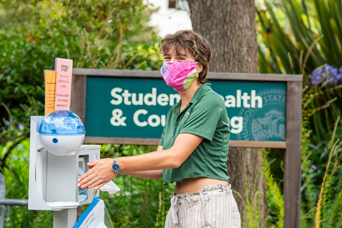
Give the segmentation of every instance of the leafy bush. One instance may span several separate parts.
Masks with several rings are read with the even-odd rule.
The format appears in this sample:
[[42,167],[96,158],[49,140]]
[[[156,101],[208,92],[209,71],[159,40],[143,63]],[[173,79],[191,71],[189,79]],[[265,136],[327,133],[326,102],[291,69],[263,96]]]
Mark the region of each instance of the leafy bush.
[[[342,108],[341,104],[342,96],[340,90],[342,82],[342,55],[342,42],[342,2],[333,0],[315,0],[311,2],[292,0],[288,1],[282,0],[282,4],[280,9],[268,1],[265,1],[265,9],[263,10],[261,6],[257,7],[258,23],[260,30],[259,39],[260,43],[259,50],[260,72],[296,74],[304,74],[304,91],[309,93],[316,98],[311,99],[307,105],[312,111],[310,118],[310,128],[314,130],[311,139],[318,143],[321,141],[327,141],[331,138],[334,122],[341,113]],[[276,16],[279,15],[285,15],[285,21],[282,25]],[[324,68],[323,72],[320,71]]]
[[[74,67],[93,68],[156,70],[160,65],[159,41],[146,23],[151,12],[141,0],[124,0],[120,1],[100,0],[95,2],[91,1],[32,1],[5,0],[0,2],[0,84],[1,88],[0,93],[0,172],[4,174],[7,183],[11,183],[14,187],[7,186],[6,198],[27,198],[28,190],[29,123],[31,115],[43,115],[44,109],[44,84],[43,69],[53,69],[55,57],[73,59]],[[122,190],[115,195],[111,196],[101,193],[112,216],[115,227],[136,227],[138,223],[140,227],[158,227],[163,224],[166,211],[168,207],[172,186],[163,186],[161,181],[146,180],[130,177],[119,176],[115,180]],[[52,223],[52,212],[46,211],[28,211],[26,207],[11,207],[11,214],[5,221],[5,227],[50,227]],[[144,153],[155,148],[149,147],[110,145],[103,145],[101,149],[101,157],[116,155],[125,156]]]
[[[341,220],[336,214],[340,214],[342,182],[341,176],[342,168],[340,163],[342,158],[341,152],[342,124],[340,117],[341,113],[342,95],[340,91],[342,72],[342,60],[341,56],[342,50],[341,42],[342,38],[342,2],[333,0],[322,0],[306,1],[292,0],[288,1],[282,0],[280,4],[265,0],[265,5],[256,7],[259,29],[259,50],[260,72],[271,73],[304,74],[303,107],[302,150],[302,203],[302,213],[301,218],[303,227],[341,227]],[[282,213],[269,214],[269,226],[278,227],[277,221],[283,220]],[[270,208],[278,207],[274,200],[268,200]],[[278,170],[283,168],[278,166]]]
[[[151,28],[147,26],[146,22],[150,12],[141,0],[134,0],[116,1],[102,0],[94,2],[84,1],[23,1],[7,0],[0,5],[0,48],[1,52],[0,59],[0,83],[1,88],[0,99],[11,111],[12,116],[23,122],[28,122],[20,105],[28,104],[26,95],[21,90],[25,91],[39,103],[44,104],[44,84],[43,69],[54,69],[54,57],[71,58],[74,62],[74,67],[95,68],[140,69],[154,69],[159,64],[153,60],[158,53],[154,48],[157,41],[146,35],[151,33]],[[3,105],[0,105],[0,116],[8,120],[9,116]],[[43,114],[43,109],[41,105],[38,113]],[[0,122],[0,127],[5,126]]]

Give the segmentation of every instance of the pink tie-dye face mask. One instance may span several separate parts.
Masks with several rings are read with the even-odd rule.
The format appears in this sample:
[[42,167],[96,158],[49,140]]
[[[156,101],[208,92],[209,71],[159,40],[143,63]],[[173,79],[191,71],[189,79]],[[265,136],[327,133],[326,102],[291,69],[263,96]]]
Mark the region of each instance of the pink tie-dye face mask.
[[196,78],[198,78],[198,74],[196,68],[196,62],[188,61],[181,61],[179,62],[174,62],[170,63],[164,62],[162,68],[161,66],[160,72],[164,79],[167,85],[171,86],[175,89],[174,90],[178,92],[186,90],[191,84],[194,80]]

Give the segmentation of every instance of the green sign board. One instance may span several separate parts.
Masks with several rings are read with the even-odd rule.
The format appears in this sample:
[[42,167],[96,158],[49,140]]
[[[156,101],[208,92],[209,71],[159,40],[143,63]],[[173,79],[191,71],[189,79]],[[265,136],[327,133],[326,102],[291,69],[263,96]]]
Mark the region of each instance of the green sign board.
[[[161,137],[168,110],[179,101],[180,97],[172,88],[166,85],[162,78],[148,78],[100,77],[94,77],[88,76],[86,83],[86,111],[85,116],[86,136],[91,137],[147,138],[153,138],[157,139]],[[247,81],[209,80],[214,91],[221,95],[225,103],[230,120],[231,128],[231,140],[264,141],[286,141],[285,127],[286,117],[286,82],[282,81],[273,82],[271,81]]]

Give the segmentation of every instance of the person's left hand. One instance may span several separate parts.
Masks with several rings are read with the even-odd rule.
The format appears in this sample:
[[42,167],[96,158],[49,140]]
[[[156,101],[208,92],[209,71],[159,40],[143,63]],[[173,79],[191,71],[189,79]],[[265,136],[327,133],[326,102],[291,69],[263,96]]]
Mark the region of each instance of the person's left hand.
[[97,190],[117,176],[117,172],[116,174],[112,169],[112,167],[113,159],[109,158],[104,158],[106,159],[101,159],[87,164],[89,169],[89,171],[87,172],[78,179],[78,183],[79,182],[77,186],[83,188],[83,189],[94,188],[94,190]]

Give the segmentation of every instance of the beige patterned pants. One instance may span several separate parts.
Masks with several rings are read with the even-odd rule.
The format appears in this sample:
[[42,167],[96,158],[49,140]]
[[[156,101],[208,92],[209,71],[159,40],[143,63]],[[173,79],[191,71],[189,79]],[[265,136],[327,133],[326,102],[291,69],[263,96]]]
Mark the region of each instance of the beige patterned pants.
[[210,185],[203,188],[197,192],[173,195],[171,199],[171,206],[168,212],[165,223],[165,228],[237,228],[241,228],[241,220],[237,205],[232,193],[230,185],[228,186],[218,184],[216,185]]

